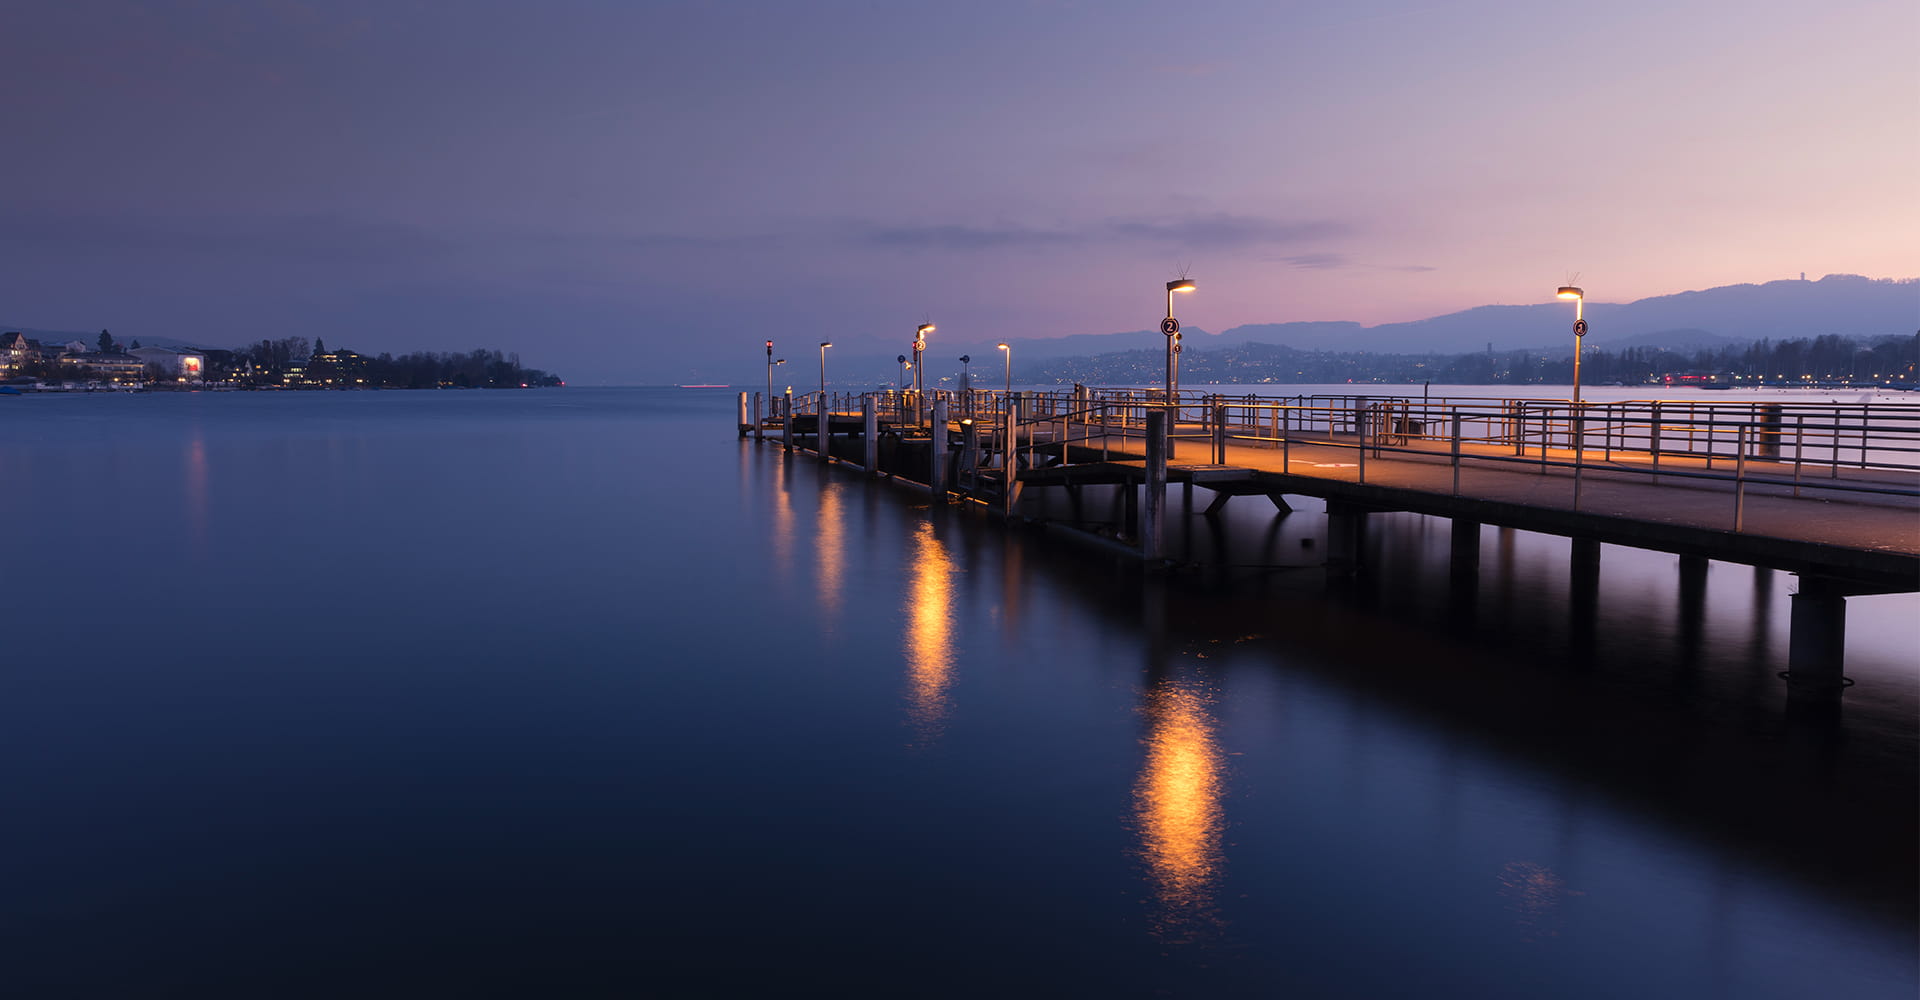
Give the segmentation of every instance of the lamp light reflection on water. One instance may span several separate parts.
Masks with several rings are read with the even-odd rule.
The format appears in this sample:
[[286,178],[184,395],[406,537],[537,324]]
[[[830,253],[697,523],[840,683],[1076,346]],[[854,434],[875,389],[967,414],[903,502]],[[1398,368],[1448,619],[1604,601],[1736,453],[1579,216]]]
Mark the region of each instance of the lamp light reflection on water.
[[919,524],[912,548],[910,585],[907,591],[906,630],[903,644],[908,666],[909,718],[921,743],[931,742],[941,734],[948,711],[948,689],[951,679],[953,658],[952,559],[929,523]]
[[1224,814],[1221,800],[1224,762],[1207,709],[1210,700],[1199,681],[1161,677],[1147,693],[1144,711],[1151,725],[1145,740],[1147,755],[1134,795],[1142,856],[1148,868],[1158,906],[1157,930],[1165,937],[1190,937],[1214,921],[1212,894],[1221,874]]
[[817,531],[817,566],[819,597],[823,613],[830,618],[837,616],[841,606],[846,548],[843,484],[828,484],[821,493]]

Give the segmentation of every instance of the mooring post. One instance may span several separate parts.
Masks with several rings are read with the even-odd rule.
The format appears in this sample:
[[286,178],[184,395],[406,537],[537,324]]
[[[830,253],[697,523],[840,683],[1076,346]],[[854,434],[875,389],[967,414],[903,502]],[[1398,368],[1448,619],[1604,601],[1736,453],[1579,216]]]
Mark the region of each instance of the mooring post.
[[955,485],[970,491],[974,488],[979,464],[979,434],[978,425],[971,419],[962,421],[962,456],[960,481]]
[[830,434],[830,407],[828,394],[824,391],[819,394],[819,402],[816,417],[816,442],[818,457],[824,463],[831,461]]
[[946,496],[946,466],[948,437],[947,422],[947,412],[948,402],[944,396],[936,396],[931,405],[931,423],[929,443],[929,455],[930,465],[928,482],[931,495],[937,501],[943,501]]
[[784,393],[782,405],[782,442],[784,451],[792,451],[794,446],[793,419],[793,395],[790,386]]
[[748,394],[741,391],[738,395],[737,408],[737,420],[740,438],[745,438],[750,428],[748,421],[749,409]]
[[[763,397],[761,392],[754,392],[753,400],[754,435],[757,441],[764,441],[765,433],[764,423],[765,417],[763,409]],[[771,406],[771,400],[764,400],[764,406]]]
[[1840,587],[1826,578],[1801,574],[1797,591],[1791,596],[1788,670],[1786,674],[1790,698],[1813,697],[1822,699],[1837,698],[1847,682],[1843,675],[1845,636],[1845,596]]
[[1011,520],[1017,499],[1018,481],[1017,438],[1021,406],[1019,396],[1009,395],[1006,399],[1001,432],[1003,453],[1003,494],[1002,498],[1003,518]]
[[1153,561],[1162,557],[1162,534],[1166,500],[1169,433],[1169,411],[1165,409],[1150,410],[1146,416],[1146,481],[1140,528],[1140,545],[1143,558]]
[[1212,409],[1213,450],[1214,456],[1212,460],[1215,464],[1225,465],[1226,445],[1226,416],[1227,410],[1224,404],[1216,402]]
[[862,396],[862,411],[865,469],[869,475],[879,475],[878,462],[878,426],[876,401],[871,394]]

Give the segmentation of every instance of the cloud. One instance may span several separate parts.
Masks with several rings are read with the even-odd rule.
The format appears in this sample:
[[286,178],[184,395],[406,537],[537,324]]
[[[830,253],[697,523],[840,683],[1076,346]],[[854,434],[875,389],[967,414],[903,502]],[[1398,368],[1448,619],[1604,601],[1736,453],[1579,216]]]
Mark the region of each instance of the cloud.
[[982,227],[951,224],[912,226],[855,227],[855,241],[889,249],[918,249],[963,252],[1086,246],[1117,242],[1145,243],[1199,250],[1219,250],[1302,243],[1344,235],[1351,227],[1332,220],[1287,220],[1220,214],[1168,218],[1109,218],[1076,226],[1046,229],[1017,226]]

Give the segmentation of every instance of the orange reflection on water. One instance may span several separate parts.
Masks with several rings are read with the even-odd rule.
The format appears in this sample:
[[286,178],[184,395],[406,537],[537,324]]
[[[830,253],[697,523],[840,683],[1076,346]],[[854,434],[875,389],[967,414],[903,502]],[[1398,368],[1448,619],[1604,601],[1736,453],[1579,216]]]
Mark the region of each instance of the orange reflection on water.
[[1162,934],[1197,930],[1212,919],[1212,892],[1221,872],[1224,823],[1222,801],[1224,763],[1207,710],[1208,699],[1196,683],[1163,680],[1148,692],[1145,710],[1150,721],[1145,764],[1135,790],[1135,803],[1142,850],[1161,910],[1159,924]]
[[783,480],[773,494],[771,525],[771,544],[775,566],[783,571],[790,567],[794,542],[794,519],[789,484]]
[[928,523],[920,524],[910,556],[911,577],[905,610],[907,627],[903,643],[908,665],[909,717],[922,742],[938,737],[948,710],[948,688],[951,678],[953,653],[952,560]]
[[185,504],[191,539],[196,547],[196,554],[208,544],[208,462],[204,438],[197,430],[188,445],[185,459]]
[[830,616],[836,615],[840,608],[845,559],[845,527],[844,504],[840,484],[830,484],[823,489],[820,498],[819,523],[816,535],[818,540],[817,583],[823,612]]

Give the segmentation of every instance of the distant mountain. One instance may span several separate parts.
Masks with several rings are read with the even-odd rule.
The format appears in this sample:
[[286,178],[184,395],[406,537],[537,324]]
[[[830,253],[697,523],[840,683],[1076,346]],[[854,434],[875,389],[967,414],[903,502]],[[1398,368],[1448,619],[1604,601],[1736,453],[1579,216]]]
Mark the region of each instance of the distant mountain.
[[[1592,329],[1585,342],[1589,347],[1674,346],[1813,337],[1829,333],[1858,338],[1911,334],[1920,329],[1920,279],[1871,279],[1855,275],[1829,275],[1817,281],[1790,280],[1727,286],[1649,298],[1625,304],[1589,302],[1584,311]],[[1418,321],[1367,327],[1330,323],[1256,324],[1232,328],[1219,335],[1219,344],[1247,341],[1313,349],[1459,353],[1493,348],[1500,351],[1553,342],[1560,330],[1571,335],[1573,308],[1566,302],[1548,302],[1521,306],[1485,306]],[[1670,343],[1660,338],[1668,334],[1686,339]]]

